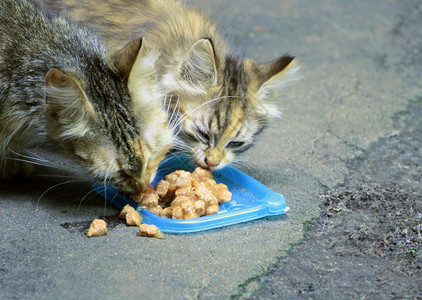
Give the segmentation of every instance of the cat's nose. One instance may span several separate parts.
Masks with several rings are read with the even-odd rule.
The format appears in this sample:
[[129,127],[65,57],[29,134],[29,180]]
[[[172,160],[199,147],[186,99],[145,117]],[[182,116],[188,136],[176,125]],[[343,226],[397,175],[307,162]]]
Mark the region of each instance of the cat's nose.
[[219,163],[214,163],[210,162],[206,157],[204,160],[204,161],[206,165],[210,168],[213,168],[219,165]]

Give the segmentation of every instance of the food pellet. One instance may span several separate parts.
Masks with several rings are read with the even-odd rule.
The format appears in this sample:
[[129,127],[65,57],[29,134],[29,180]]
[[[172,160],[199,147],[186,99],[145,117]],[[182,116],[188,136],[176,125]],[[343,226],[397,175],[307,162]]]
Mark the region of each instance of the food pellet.
[[140,236],[153,237],[161,239],[163,239],[165,238],[164,234],[154,225],[142,224],[139,226],[139,230],[138,235]]
[[97,237],[102,236],[107,234],[107,224],[104,220],[100,219],[94,219],[96,220],[92,221],[88,230],[87,235],[89,237]]

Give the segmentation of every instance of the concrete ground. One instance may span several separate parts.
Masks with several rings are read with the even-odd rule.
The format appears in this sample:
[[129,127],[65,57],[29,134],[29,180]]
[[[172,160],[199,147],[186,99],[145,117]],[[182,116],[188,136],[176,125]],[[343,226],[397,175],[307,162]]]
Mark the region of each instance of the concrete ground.
[[[39,167],[32,177],[24,181],[0,183],[0,299],[55,299],[126,298],[133,297],[145,299],[225,299],[239,292],[239,285],[259,275],[286,253],[290,246],[303,238],[304,225],[321,214],[321,202],[319,195],[343,182],[349,170],[347,162],[360,155],[381,137],[395,133],[393,115],[406,109],[408,101],[421,94],[421,3],[416,0],[394,1],[299,0],[223,1],[188,0],[212,16],[233,42],[244,47],[247,55],[263,63],[287,52],[296,56],[302,64],[303,81],[287,89],[280,103],[284,110],[284,118],[280,125],[268,129],[254,148],[245,155],[245,171],[275,191],[284,194],[290,209],[286,217],[274,217],[195,234],[168,234],[165,240],[136,237],[136,228],[127,227],[115,220],[118,210],[105,204],[104,200],[93,193],[90,183],[83,181],[83,176],[70,171]],[[106,237],[88,239],[80,229],[92,219],[109,215],[112,227]],[[44,157],[61,162],[62,158],[56,154],[42,151]]]

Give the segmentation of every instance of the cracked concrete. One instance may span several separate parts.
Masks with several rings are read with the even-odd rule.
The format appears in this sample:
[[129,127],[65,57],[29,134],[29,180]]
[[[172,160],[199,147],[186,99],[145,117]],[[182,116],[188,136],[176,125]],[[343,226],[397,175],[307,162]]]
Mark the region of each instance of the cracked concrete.
[[[348,172],[347,160],[359,155],[380,137],[394,133],[393,114],[405,109],[407,102],[421,92],[421,70],[414,64],[422,59],[414,47],[419,41],[412,38],[419,29],[413,26],[419,1],[350,1],[274,0],[250,1],[220,0],[216,1],[192,0],[187,2],[214,16],[221,29],[228,33],[230,41],[244,46],[247,55],[261,62],[266,62],[286,52],[295,55],[302,64],[302,81],[286,90],[280,101],[284,114],[282,122],[264,132],[256,146],[245,155],[245,171],[275,191],[284,194],[291,209],[287,216],[270,218],[195,234],[167,235],[166,240],[144,239],[136,236],[136,229],[117,224],[104,238],[88,239],[79,231],[63,228],[63,223],[86,222],[103,215],[114,216],[119,212],[111,206],[105,207],[104,200],[93,194],[89,182],[76,182],[58,186],[41,196],[47,189],[66,180],[64,176],[75,177],[74,173],[40,167],[34,175],[25,181],[0,183],[0,299],[26,298],[49,299],[102,298],[205,299],[226,298],[238,292],[238,285],[259,274],[286,252],[290,246],[303,238],[303,223],[320,215],[320,201],[318,197],[325,187],[333,187],[341,183]],[[41,154],[62,164],[62,157],[46,151]]]

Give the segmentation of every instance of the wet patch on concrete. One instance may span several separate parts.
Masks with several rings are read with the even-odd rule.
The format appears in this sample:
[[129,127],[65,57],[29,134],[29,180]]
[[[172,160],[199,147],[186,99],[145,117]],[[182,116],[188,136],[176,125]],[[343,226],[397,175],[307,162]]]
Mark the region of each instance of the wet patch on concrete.
[[[87,221],[73,222],[68,222],[61,224],[62,227],[69,230],[71,232],[76,233],[74,232],[84,233],[89,229],[90,225],[93,220],[92,220]],[[104,220],[107,224],[107,228],[108,230],[112,230],[119,225],[125,224],[123,220],[122,220],[116,215],[114,216],[98,217],[98,219],[100,219]]]

